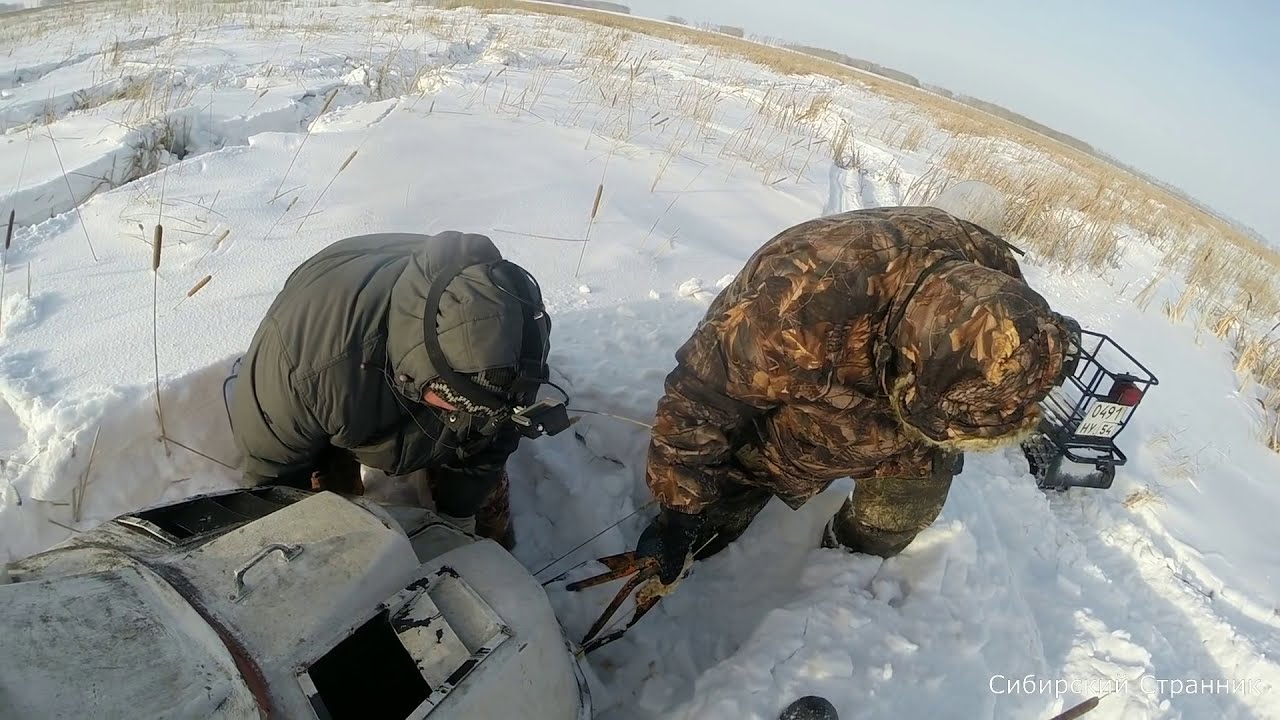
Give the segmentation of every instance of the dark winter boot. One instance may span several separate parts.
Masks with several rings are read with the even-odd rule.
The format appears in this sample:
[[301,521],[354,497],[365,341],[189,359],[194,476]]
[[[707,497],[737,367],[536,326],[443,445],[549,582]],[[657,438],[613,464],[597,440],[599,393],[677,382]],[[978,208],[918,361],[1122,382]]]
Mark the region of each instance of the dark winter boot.
[[510,552],[514,549],[516,542],[510,505],[510,481],[505,469],[501,471],[497,485],[476,513],[476,535],[496,541]]
[[800,698],[789,705],[779,716],[779,720],[839,720],[837,710],[830,702],[823,698],[811,695]]
[[[465,518],[457,518],[455,524],[467,531],[486,539],[494,540],[510,552],[515,548],[516,540],[510,506],[510,481],[505,469],[500,472],[497,484],[489,493],[475,513]],[[436,499],[438,492],[437,477],[426,471],[421,471],[416,480],[419,503],[423,507],[429,508],[443,517],[448,517],[437,504]]]

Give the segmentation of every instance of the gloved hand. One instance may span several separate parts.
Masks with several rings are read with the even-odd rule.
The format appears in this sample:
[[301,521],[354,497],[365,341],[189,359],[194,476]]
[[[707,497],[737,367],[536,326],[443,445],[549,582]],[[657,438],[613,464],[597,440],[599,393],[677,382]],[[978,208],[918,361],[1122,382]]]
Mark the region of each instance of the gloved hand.
[[316,470],[311,473],[310,484],[313,492],[329,491],[340,494],[360,496],[364,494],[364,487],[363,482],[359,474],[345,473],[338,475],[332,475]]
[[698,537],[703,520],[702,516],[684,513],[664,507],[641,535],[636,545],[636,559],[653,558],[659,565],[659,580],[665,585],[670,585],[678,579]]
[[330,446],[320,452],[314,462],[310,480],[312,490],[316,492],[327,491],[350,495],[363,495],[365,490],[361,475],[361,465],[350,452]]

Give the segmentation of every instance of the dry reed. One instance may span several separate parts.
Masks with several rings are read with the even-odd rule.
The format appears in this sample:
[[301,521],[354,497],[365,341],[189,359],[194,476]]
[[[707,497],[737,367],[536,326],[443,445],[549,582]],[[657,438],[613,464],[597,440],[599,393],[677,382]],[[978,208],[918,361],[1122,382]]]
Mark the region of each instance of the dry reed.
[[[352,151],[334,174],[321,192],[317,197],[307,214],[303,216],[296,231],[300,232],[307,219],[313,215],[317,206],[337,178],[350,164],[356,157],[359,150],[357,149]],[[292,202],[286,210],[286,213],[293,206]]]
[[[587,245],[588,245],[591,231],[600,206],[604,189],[603,177],[596,190],[589,218],[587,229],[584,238],[577,266],[575,270],[575,278],[579,276]],[[607,163],[605,172],[607,172]]]
[[96,454],[96,448],[101,428],[100,424],[96,429],[86,467],[79,480],[77,487],[72,489],[72,508],[73,520],[77,523],[81,522],[84,499],[90,480],[93,462]]
[[[284,184],[304,146],[311,135],[315,126],[315,119],[308,124],[307,130],[294,153],[288,166],[282,176],[278,185],[268,203],[269,204],[274,203],[280,196],[280,191]],[[334,88],[324,103],[320,111],[316,117],[317,120],[326,113],[338,94],[340,88]]]
[[163,226],[158,223],[155,227],[152,246],[152,256],[151,267],[153,275],[153,351],[156,411],[160,429],[160,438],[165,449],[167,457],[170,453],[167,443],[167,434],[164,423],[160,387],[160,375],[158,357],[158,270],[160,266],[163,240]]
[[99,261],[88,233],[87,226],[84,221],[80,211],[81,202],[76,199],[74,192],[69,181],[68,175],[55,139],[49,126],[46,125],[46,130],[58,161],[64,182],[67,188],[70,201],[74,204],[74,208],[81,227],[83,231],[94,262]]
[[212,277],[211,275],[207,275],[187,292],[185,297],[189,298],[193,296],[197,293],[211,281]]
[[1137,510],[1152,505],[1164,505],[1164,500],[1160,492],[1150,487],[1144,487],[1133,491],[1127,495],[1122,504],[1130,510]]

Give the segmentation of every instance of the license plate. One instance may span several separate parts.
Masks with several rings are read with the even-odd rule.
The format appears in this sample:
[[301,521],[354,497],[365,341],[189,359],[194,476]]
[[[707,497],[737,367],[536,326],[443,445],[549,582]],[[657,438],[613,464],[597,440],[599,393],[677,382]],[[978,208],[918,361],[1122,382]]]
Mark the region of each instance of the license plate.
[[1120,430],[1130,408],[1126,406],[1107,402],[1096,402],[1090,409],[1076,430],[1074,435],[1110,438],[1115,436]]

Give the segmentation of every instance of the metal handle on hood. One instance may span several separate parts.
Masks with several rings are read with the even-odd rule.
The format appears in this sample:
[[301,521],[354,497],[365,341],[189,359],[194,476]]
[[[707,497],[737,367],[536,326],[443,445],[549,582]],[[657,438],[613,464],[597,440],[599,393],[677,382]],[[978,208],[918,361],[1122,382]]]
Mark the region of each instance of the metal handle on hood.
[[281,543],[272,543],[263,549],[233,573],[235,588],[229,595],[229,599],[233,602],[237,602],[244,598],[249,592],[245,586],[244,578],[248,571],[267,557],[271,552],[280,551],[286,564],[303,552],[302,545],[292,545]]

